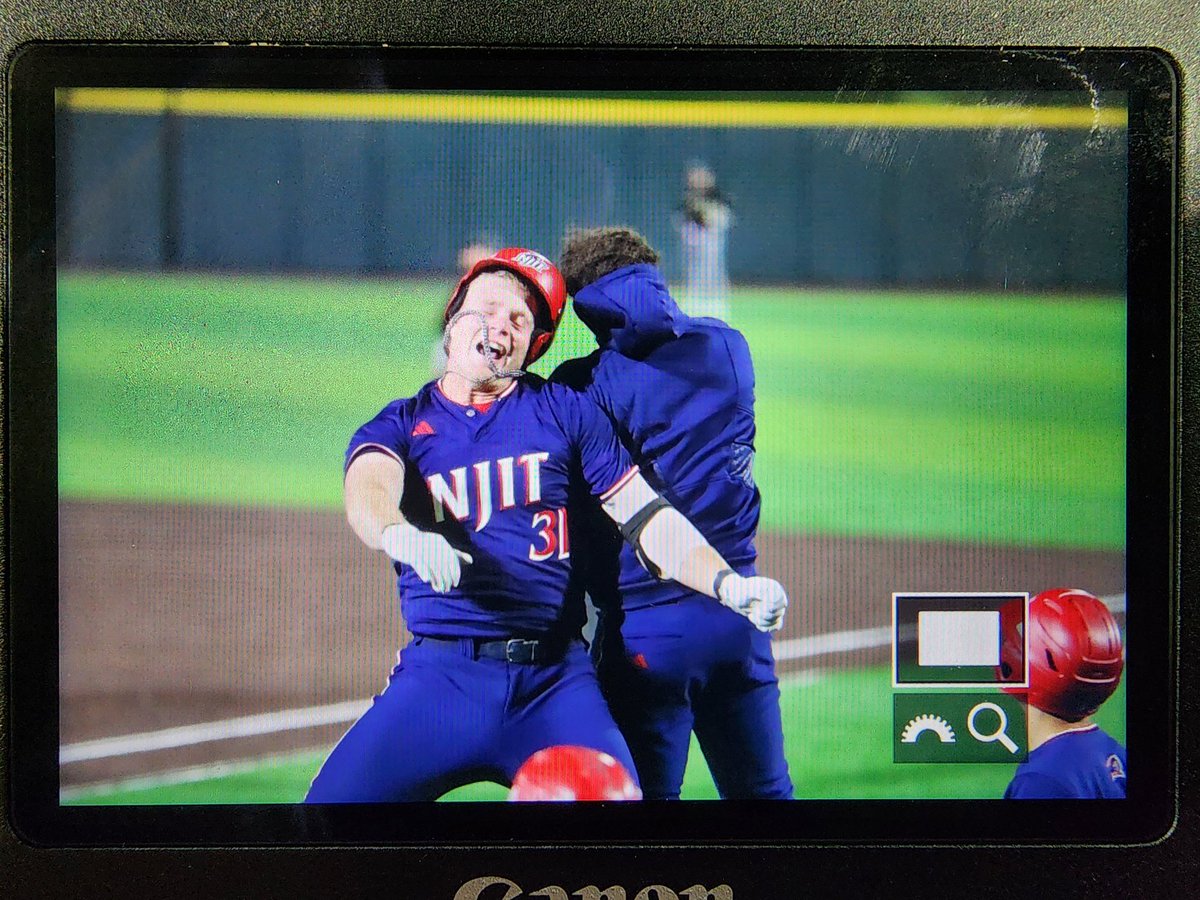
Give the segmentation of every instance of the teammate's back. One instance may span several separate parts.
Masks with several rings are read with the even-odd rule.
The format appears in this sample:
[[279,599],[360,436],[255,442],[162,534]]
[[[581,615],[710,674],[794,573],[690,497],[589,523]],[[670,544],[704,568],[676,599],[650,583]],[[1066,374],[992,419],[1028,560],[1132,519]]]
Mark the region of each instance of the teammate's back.
[[741,334],[716,319],[686,317],[672,298],[657,267],[658,255],[639,234],[624,228],[601,228],[574,236],[563,250],[562,269],[578,316],[596,336],[599,349],[587,358],[562,365],[553,377],[588,393],[607,412],[646,479],[696,526],[725,561],[710,593],[652,577],[638,563],[635,549],[620,545],[610,526],[590,521],[589,533],[571,543],[587,549],[587,586],[600,612],[596,659],[606,699],[634,757],[647,799],[679,798],[693,730],[721,797],[743,799],[788,799],[794,794],[786,762],[770,631],[782,626],[782,613],[765,627],[711,601],[734,578],[756,576],[754,542],[761,500],[752,474],[754,447],[754,375],[749,349]]
[[[656,265],[643,263],[622,267],[579,289],[575,296],[575,312],[594,331],[601,348],[587,357],[562,364],[552,378],[586,392],[610,414],[646,478],[700,530],[739,574],[754,575],[755,548],[753,541],[759,520],[760,496],[753,479],[754,438],[754,373],[749,348],[741,333],[715,319],[686,317],[671,297]],[[619,586],[626,610],[654,602],[675,589],[651,578],[628,546],[621,548]]]

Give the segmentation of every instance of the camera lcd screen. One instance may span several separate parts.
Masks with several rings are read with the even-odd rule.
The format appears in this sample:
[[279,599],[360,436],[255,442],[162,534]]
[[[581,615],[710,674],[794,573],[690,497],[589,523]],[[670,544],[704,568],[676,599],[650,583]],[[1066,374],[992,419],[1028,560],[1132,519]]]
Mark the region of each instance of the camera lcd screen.
[[[15,821],[41,843],[484,841],[527,839],[729,840],[710,812],[721,808],[752,839],[1145,839],[1171,808],[1168,772],[1172,381],[1171,114],[1168,71],[1152,54],[556,53],[552,61],[514,52],[173,52],[44,48],[21,59],[14,105],[14,268],[8,330]],[[1066,818],[1084,800],[1123,804],[1128,816]],[[420,828],[393,804],[427,804]],[[896,820],[916,800],[937,815]]]

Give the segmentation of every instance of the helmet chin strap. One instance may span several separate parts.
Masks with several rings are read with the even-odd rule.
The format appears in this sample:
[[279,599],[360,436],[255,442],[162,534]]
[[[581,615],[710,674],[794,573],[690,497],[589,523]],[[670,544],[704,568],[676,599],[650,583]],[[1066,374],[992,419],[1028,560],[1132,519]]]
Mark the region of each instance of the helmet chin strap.
[[449,367],[450,354],[449,349],[451,331],[460,319],[467,316],[477,317],[481,323],[483,344],[486,351],[489,345],[489,329],[486,316],[476,310],[461,310],[448,320],[443,335],[443,350],[447,357],[448,362],[446,371],[457,375],[476,387],[483,385],[500,378],[519,378],[527,373],[522,369],[501,370],[489,353],[485,353],[484,357],[491,371],[491,376],[477,378]]

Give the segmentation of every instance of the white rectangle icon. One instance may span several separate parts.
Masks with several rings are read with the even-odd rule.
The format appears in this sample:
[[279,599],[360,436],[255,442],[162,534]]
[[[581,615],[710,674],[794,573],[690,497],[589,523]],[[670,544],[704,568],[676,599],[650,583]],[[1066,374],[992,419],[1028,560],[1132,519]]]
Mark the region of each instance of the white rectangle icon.
[[995,666],[999,664],[1000,616],[998,611],[938,610],[926,610],[918,612],[918,666]]

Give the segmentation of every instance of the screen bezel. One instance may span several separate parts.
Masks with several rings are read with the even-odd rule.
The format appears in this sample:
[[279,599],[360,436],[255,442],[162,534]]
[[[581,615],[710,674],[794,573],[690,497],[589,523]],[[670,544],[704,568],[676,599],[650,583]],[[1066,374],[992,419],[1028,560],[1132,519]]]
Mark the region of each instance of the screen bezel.
[[[34,45],[19,54],[10,73],[11,241],[6,357],[8,385],[6,502],[9,597],[10,818],[19,834],[41,846],[116,846],[372,844],[506,846],[513,840],[530,845],[771,845],[832,842],[909,843],[1140,843],[1165,835],[1175,815],[1175,676],[1177,464],[1175,371],[1177,78],[1167,58],[1152,51],[768,49],[748,50],[395,49]],[[366,60],[396,89],[612,90],[980,90],[1124,92],[1129,110],[1128,256],[1127,626],[1135,637],[1129,667],[1128,746],[1138,770],[1118,815],[1094,816],[1085,801],[798,801],[786,804],[696,800],[681,804],[571,805],[443,804],[331,807],[273,806],[63,807],[58,798],[57,474],[56,447],[54,89],[69,86],[361,89]]]

